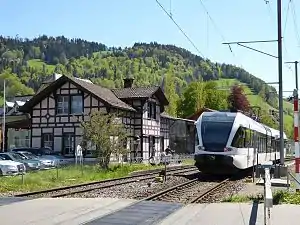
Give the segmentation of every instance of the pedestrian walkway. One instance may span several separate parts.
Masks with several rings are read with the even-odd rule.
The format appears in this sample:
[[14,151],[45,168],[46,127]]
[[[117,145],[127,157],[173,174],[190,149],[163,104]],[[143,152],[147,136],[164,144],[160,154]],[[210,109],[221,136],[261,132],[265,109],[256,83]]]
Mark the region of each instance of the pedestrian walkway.
[[[27,200],[21,199],[21,201],[15,199],[5,200],[3,197],[0,207],[0,212],[1,224],[10,225],[22,224],[23,225],[76,225],[81,224],[98,225],[115,224],[146,225],[185,225],[183,224],[192,225],[245,225],[258,225],[263,224],[263,204],[247,203],[194,204],[184,205],[176,203],[154,202],[144,202],[126,199],[101,198],[75,199],[77,198],[69,199],[65,198],[57,199],[39,199]],[[271,225],[300,225],[300,220],[298,217],[300,206],[296,205],[275,205],[271,210]]]

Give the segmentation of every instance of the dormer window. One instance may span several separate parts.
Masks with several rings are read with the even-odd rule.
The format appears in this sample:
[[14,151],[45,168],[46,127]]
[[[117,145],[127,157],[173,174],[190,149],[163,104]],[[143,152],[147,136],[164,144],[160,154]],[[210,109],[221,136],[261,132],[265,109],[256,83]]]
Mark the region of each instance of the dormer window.
[[156,103],[154,102],[148,102],[148,109],[147,107],[148,114],[148,118],[151,119],[156,119]]

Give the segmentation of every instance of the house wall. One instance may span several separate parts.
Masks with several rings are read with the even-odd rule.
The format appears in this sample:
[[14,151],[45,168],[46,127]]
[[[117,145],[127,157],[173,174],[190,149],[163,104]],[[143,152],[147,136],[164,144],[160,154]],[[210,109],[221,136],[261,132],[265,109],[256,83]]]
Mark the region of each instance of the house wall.
[[[63,137],[67,134],[71,134],[73,139],[71,143],[74,150],[79,143],[81,142],[82,138],[82,129],[80,126],[80,120],[88,121],[91,112],[98,111],[107,112],[107,109],[103,103],[95,98],[91,94],[85,93],[80,90],[75,86],[68,81],[48,97],[44,99],[33,108],[31,118],[32,116],[32,126],[31,147],[43,147],[43,134],[49,134],[52,138],[53,142],[51,148],[57,152],[61,152],[63,147]],[[73,94],[78,94],[82,95],[83,99],[83,113],[74,115],[66,114],[56,115],[56,105],[55,100],[57,95],[71,95]],[[64,154],[68,156],[73,156],[73,151],[68,152]]]
[[170,126],[173,120],[163,117],[161,117],[161,124],[160,128],[161,136],[162,137],[164,138],[160,140],[163,141],[163,149],[166,149],[170,144]]
[[[178,134],[174,131],[170,133],[170,128],[172,120],[161,116],[161,106],[159,101],[154,94],[149,100],[141,99],[130,99],[125,102],[130,105],[138,111],[134,112],[126,111],[116,109],[109,107],[100,100],[91,94],[83,92],[71,83],[67,82],[39,103],[33,107],[31,114],[31,120],[32,130],[30,144],[33,147],[43,147],[45,144],[45,133],[52,137],[49,148],[50,147],[57,152],[61,152],[67,156],[73,156],[77,145],[82,141],[82,129],[80,126],[80,120],[87,121],[90,119],[90,114],[94,111],[110,112],[115,112],[119,113],[122,122],[124,123],[128,133],[127,147],[129,150],[128,154],[122,159],[137,157],[147,160],[151,156],[152,146],[154,145],[156,152],[156,156],[168,146],[171,142],[171,135],[174,139],[183,138],[183,134]],[[75,95],[82,95],[83,101],[83,113],[70,115],[70,114],[57,115],[56,110],[56,104],[55,100],[58,95]],[[63,152],[64,137],[67,133],[72,135],[72,150],[67,152]],[[155,118],[148,118],[148,102],[155,103]],[[192,139],[186,138],[185,142],[191,142],[184,147],[192,149]],[[172,129],[179,129],[181,133],[186,130],[176,126]],[[92,146],[89,152],[89,156],[93,156]],[[137,142],[135,139],[137,136],[141,138]]]
[[177,119],[179,120],[170,120],[169,133],[170,148],[175,150],[177,152],[175,153],[184,154],[190,154],[194,153],[195,147],[195,126],[193,121],[189,121],[183,120]]
[[[161,139],[160,132],[160,124],[161,120],[160,111],[160,103],[157,98],[154,96],[147,101],[146,101],[144,105],[143,106],[142,123],[143,151],[143,159],[144,159],[148,160],[151,155],[152,148],[154,143],[155,151],[156,149],[155,155],[158,155],[158,152],[161,152],[160,139]],[[156,115],[156,119],[150,118],[148,118],[148,101],[156,103],[156,111],[155,109]]]

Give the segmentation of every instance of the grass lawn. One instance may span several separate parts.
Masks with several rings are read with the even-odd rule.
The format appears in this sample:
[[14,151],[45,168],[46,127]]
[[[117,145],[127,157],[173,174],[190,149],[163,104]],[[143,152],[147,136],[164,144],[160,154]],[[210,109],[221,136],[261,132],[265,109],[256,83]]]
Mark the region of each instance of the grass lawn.
[[28,63],[30,67],[33,67],[38,69],[41,70],[43,69],[43,65],[45,65],[47,70],[49,73],[53,73],[55,69],[55,66],[53,65],[49,65],[45,63],[39,59],[31,59],[33,60],[28,60]]
[[[134,171],[147,170],[161,168],[164,166],[154,166],[143,164],[124,164],[123,166],[119,165],[112,165],[108,171],[101,170],[98,166],[92,165],[84,165],[82,170],[80,166],[70,166],[58,169],[58,174],[56,169],[35,172],[24,175],[24,184],[22,184],[22,176],[4,177],[0,177],[0,192],[21,192],[34,191],[57,187],[65,186],[101,180],[126,176],[130,173]],[[183,162],[183,165],[192,165],[195,161],[188,159]]]
[[[259,96],[253,93],[249,87],[245,85],[241,82],[236,79],[221,79],[215,81],[219,87],[225,87],[229,89],[230,89],[229,87],[233,86],[234,84],[238,84],[242,85],[243,88],[247,98],[251,106],[259,106],[264,110],[268,110],[273,108],[265,101]],[[228,90],[228,91],[229,92],[231,90]]]
[[[299,205],[300,203],[300,193],[295,193],[284,191],[278,191],[274,193],[273,194],[273,203],[274,205],[281,204],[295,204]],[[263,203],[264,199],[263,196],[248,196],[234,195],[234,196],[224,199],[223,202],[239,203],[242,202],[254,202]]]

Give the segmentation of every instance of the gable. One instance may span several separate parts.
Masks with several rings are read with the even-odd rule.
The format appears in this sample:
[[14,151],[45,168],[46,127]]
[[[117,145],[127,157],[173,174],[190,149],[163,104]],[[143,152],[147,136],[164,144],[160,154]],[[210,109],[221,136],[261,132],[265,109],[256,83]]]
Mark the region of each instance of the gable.
[[105,105],[126,110],[135,111],[132,107],[128,105],[124,102],[119,99],[113,94],[111,90],[102,87],[82,80],[77,80],[79,79],[63,76],[58,79],[50,84],[30,99],[24,106],[20,108],[20,111],[29,112],[35,105],[39,103],[44,99],[51,95],[53,93],[57,93],[58,89],[61,95],[68,92],[68,89],[71,89],[73,93],[78,93],[78,90],[91,94],[95,98],[102,101]]

